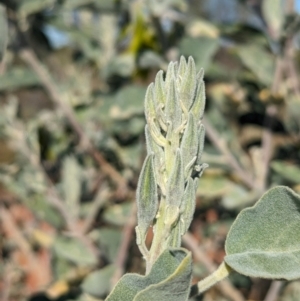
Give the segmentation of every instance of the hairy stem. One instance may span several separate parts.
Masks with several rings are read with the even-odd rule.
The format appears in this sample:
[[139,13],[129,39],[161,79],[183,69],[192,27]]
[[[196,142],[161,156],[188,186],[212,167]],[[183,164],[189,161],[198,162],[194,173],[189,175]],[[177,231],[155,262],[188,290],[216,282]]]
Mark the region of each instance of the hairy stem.
[[232,270],[227,264],[223,262],[216,271],[196,284],[191,287],[191,291],[190,296],[191,297],[201,294],[220,281],[228,277]]

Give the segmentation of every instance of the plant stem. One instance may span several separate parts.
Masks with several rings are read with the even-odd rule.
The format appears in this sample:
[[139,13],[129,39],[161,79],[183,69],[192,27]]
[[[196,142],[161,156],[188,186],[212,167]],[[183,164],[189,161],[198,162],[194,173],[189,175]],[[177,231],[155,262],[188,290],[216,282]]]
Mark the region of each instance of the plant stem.
[[191,297],[198,295],[209,289],[209,288],[225,278],[230,274],[232,270],[227,264],[223,262],[216,271],[196,284],[191,287],[191,291],[190,296]]
[[166,226],[164,221],[165,219],[165,200],[162,198],[160,207],[156,223],[154,228],[155,230],[153,239],[150,251],[149,252],[149,260],[147,260],[146,273],[147,274],[149,273],[153,265],[165,247],[165,241],[167,237],[167,232]]

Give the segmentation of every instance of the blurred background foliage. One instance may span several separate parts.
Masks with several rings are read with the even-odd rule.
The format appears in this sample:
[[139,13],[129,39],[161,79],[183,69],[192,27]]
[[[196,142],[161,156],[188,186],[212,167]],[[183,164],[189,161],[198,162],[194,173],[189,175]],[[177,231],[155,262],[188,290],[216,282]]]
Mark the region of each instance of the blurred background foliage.
[[[300,47],[300,1],[262,0],[46,0],[2,0],[0,8],[0,176],[0,300],[7,300],[60,300],[103,300],[123,273],[128,272],[144,273],[144,263],[135,244],[135,208],[134,191],[145,153],[143,100],[146,88],[160,68],[165,70],[169,61],[178,59],[180,55],[193,56],[198,68],[205,68],[207,104],[204,122],[207,131],[203,162],[210,164],[200,181],[197,196],[197,206],[190,232],[184,239],[184,246],[193,251],[195,261],[194,281],[199,280],[215,269],[224,256],[224,238],[237,213],[244,207],[252,205],[267,188],[277,185],[287,185],[300,193],[300,83],[299,79]],[[239,301],[247,300],[284,301],[299,300],[300,282],[283,283],[249,278],[235,274],[222,286],[217,286],[194,300]],[[149,234],[148,245],[152,242]]]

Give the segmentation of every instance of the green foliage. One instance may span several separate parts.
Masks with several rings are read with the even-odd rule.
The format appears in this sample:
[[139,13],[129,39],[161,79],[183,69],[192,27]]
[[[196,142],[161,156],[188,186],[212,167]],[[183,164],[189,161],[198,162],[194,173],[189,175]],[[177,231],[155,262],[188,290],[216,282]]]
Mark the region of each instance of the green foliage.
[[[239,216],[228,237],[229,243],[243,241],[244,236],[250,238],[232,254],[227,254],[225,261],[238,256],[238,263],[222,263],[211,276],[206,277],[213,269],[213,263],[222,262],[223,243],[231,224],[241,209],[254,204],[269,187],[288,185],[299,194],[299,113],[299,17],[288,5],[289,1],[272,0],[254,1],[196,1],[174,0],[166,1],[88,0],[11,0],[0,6],[0,212],[1,252],[5,258],[0,268],[0,286],[9,300],[28,300],[38,292],[53,300],[84,300],[105,299],[121,274],[127,271],[143,274],[146,267],[146,276],[130,275],[129,279],[147,279],[160,256],[171,250],[180,253],[181,239],[194,253],[196,270],[192,282],[204,278],[201,282],[193,286],[174,273],[161,282],[148,286],[148,279],[139,293],[141,300],[166,299],[161,293],[172,295],[182,281],[184,289],[177,299],[187,301],[189,295],[200,294],[233,271],[277,278],[274,267],[283,274],[281,258],[291,258],[286,250],[266,259],[263,266],[253,265],[249,254],[258,253],[264,258],[266,251],[252,232],[252,218],[244,223],[244,210]],[[204,299],[224,300],[251,299],[249,294],[263,283],[235,273],[223,286],[205,293]],[[257,217],[269,231],[264,237],[260,226],[257,237],[270,241],[272,229],[284,230],[277,221],[271,230],[267,224],[270,214],[278,216],[276,209],[290,203],[292,192],[281,198],[264,199],[265,216],[257,210],[261,201],[247,212],[255,212],[254,225],[261,225]],[[278,301],[298,300],[297,281],[283,285]],[[296,210],[292,215],[286,209],[286,225],[295,224]],[[296,261],[283,259],[293,267],[283,271],[296,274]],[[135,198],[138,204],[138,225],[134,236]],[[291,236],[298,238],[295,230],[291,235],[283,236],[286,240]],[[106,173],[111,169],[117,171],[112,177]],[[144,101],[146,86],[152,81]],[[142,256],[134,243],[136,237]],[[144,128],[146,139],[146,155],[143,135]],[[277,261],[269,270],[270,260]],[[31,54],[31,62],[23,53]],[[206,102],[205,119],[201,123]],[[100,163],[95,157],[95,153],[100,155]],[[247,231],[246,235],[231,235]],[[196,244],[203,243],[203,247],[195,248]],[[143,116],[145,108],[147,125]]]
[[7,46],[8,40],[8,30],[6,13],[5,8],[1,3],[0,5],[0,62],[1,62],[5,52]]
[[298,264],[300,253],[300,196],[287,187],[278,186],[266,192],[258,202],[251,208],[246,209],[241,212],[232,226],[228,234],[225,247],[226,253],[225,262],[238,272],[247,276],[274,279],[284,279],[291,280],[300,278],[299,266]]
[[81,287],[85,293],[89,294],[97,298],[101,298],[106,295],[110,292],[110,280],[113,276],[114,273],[116,269],[114,265],[112,264],[111,264],[99,270],[94,271],[87,276],[84,280],[81,285]]
[[106,301],[122,300],[127,301],[148,301],[163,300],[170,301],[174,300],[177,301],[186,300],[189,294],[192,271],[191,253],[186,251],[185,249],[170,249],[163,252],[154,264],[150,272],[147,276],[142,276],[135,274],[127,274],[121,278],[121,279],[107,298]]
[[154,218],[155,218],[158,206],[158,202],[157,187],[155,178],[155,174],[153,164],[153,155],[148,155],[144,163],[140,176],[136,194],[137,199],[138,215],[138,226],[139,230],[137,232],[141,231],[140,235],[143,237],[146,235],[148,227],[150,226]]
[[58,237],[55,241],[53,248],[56,253],[57,254],[61,257],[68,260],[68,261],[79,264],[84,266],[89,265],[94,265],[97,261],[97,259],[93,253],[88,249],[86,247],[83,243],[75,239],[63,237]]

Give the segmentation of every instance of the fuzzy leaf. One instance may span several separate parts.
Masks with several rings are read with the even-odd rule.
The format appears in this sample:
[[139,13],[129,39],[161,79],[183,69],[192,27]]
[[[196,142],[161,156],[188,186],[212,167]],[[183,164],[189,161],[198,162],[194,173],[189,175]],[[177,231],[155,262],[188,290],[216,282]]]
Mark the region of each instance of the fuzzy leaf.
[[170,88],[170,84],[172,79],[176,77],[174,62],[170,62],[167,69],[166,73],[165,84],[165,89],[168,91]]
[[0,4],[0,63],[3,57],[7,46],[8,36],[8,30],[6,13],[5,8],[4,6]]
[[154,92],[156,103],[161,105],[164,106],[166,101],[165,88],[165,86],[163,78],[163,72],[161,69],[157,74],[155,79]]
[[116,268],[116,266],[111,264],[99,270],[94,271],[87,276],[84,280],[80,286],[83,291],[88,294],[92,295],[93,297],[100,298],[104,296],[109,292],[111,283],[110,284],[110,280],[113,276],[115,272]]
[[196,84],[196,70],[195,63],[192,57],[189,57],[187,66],[185,74],[182,80],[180,92],[180,98],[183,104],[188,111],[194,99]]
[[82,266],[92,266],[96,265],[98,260],[94,253],[91,252],[82,242],[77,239],[73,238],[61,237],[57,237],[54,242],[53,247],[53,248],[55,252],[58,257],[64,258],[71,262],[75,263]]
[[148,155],[152,154],[152,153],[156,155],[163,154],[163,151],[161,147],[156,143],[151,134],[149,130],[149,126],[147,124],[145,127],[145,131],[146,143],[147,153]]
[[156,185],[155,173],[153,163],[153,155],[148,155],[145,160],[142,169],[139,179],[138,184],[137,190],[136,194],[137,204],[138,225],[142,232],[142,234],[145,234],[148,228],[151,224],[156,214],[158,207],[157,184]]
[[241,274],[253,277],[257,277],[273,279],[284,279],[291,280],[300,278],[300,196],[287,187],[282,186],[278,186],[266,192],[258,202],[253,207],[243,210],[239,215],[229,231],[225,246],[226,252],[225,262],[232,268]]
[[148,122],[151,120],[155,120],[156,116],[156,109],[154,99],[154,85],[152,82],[148,87],[146,92],[145,99],[145,113],[147,121]]
[[181,245],[181,233],[182,225],[179,220],[178,223],[171,229],[170,236],[170,240],[169,245],[173,248],[179,248]]
[[170,83],[168,86],[167,91],[166,106],[165,110],[166,118],[168,122],[171,122],[173,131],[174,130],[176,129],[180,126],[181,122],[181,117],[182,113],[178,95],[176,87],[176,82],[175,77],[174,77],[170,79]]
[[203,115],[205,107],[206,100],[205,97],[205,86],[204,81],[200,81],[202,82],[199,82],[196,89],[196,93],[194,102],[191,108],[191,112],[192,112],[194,116],[196,121],[201,120],[203,117]]
[[170,301],[182,301],[187,300],[189,293],[192,269],[191,253],[181,247],[177,249],[171,249],[164,251],[154,264],[150,272],[147,276],[141,276],[137,274],[127,274],[122,277],[106,300],[107,301],[155,301],[159,300]]
[[79,165],[77,161],[74,157],[66,157],[63,162],[62,177],[62,186],[64,197],[68,210],[73,217],[78,217],[79,213],[80,206],[81,182],[81,170]]
[[175,206],[179,207],[181,203],[183,194],[184,192],[184,175],[182,159],[181,151],[178,148],[176,155],[175,163],[172,170],[170,177],[167,183],[167,194],[166,198],[167,204],[171,204]]
[[184,56],[182,56],[181,55],[178,69],[178,74],[177,74],[182,80],[184,76],[186,71],[187,65],[186,60]]
[[204,75],[204,70],[202,67],[197,74],[196,79],[197,77],[197,84],[198,84],[203,81]]
[[186,127],[181,143],[181,148],[183,162],[184,170],[190,162],[197,156],[198,150],[198,140],[197,125],[195,121],[194,117],[192,113],[189,113],[187,126]]
[[166,211],[164,219],[164,224],[170,227],[170,228],[178,221],[179,213],[179,207],[175,205],[170,204],[168,205],[167,206]]
[[205,133],[205,129],[203,125],[201,123],[198,133],[198,147],[196,163],[195,164],[200,166],[201,164],[201,159],[203,151],[204,145]]
[[181,235],[182,235],[187,232],[188,229],[193,219],[195,209],[196,201],[196,191],[194,181],[192,178],[189,178],[184,193],[182,205],[180,209],[181,213],[182,212],[181,216],[182,224],[181,231]]
[[154,163],[155,167],[154,167],[156,178],[159,184],[159,180],[158,180],[162,175],[163,166],[162,165],[164,161],[164,154],[163,150],[154,140],[149,130],[148,125],[146,125],[145,128],[146,143],[147,149],[147,153],[148,155],[153,153],[154,155]]

